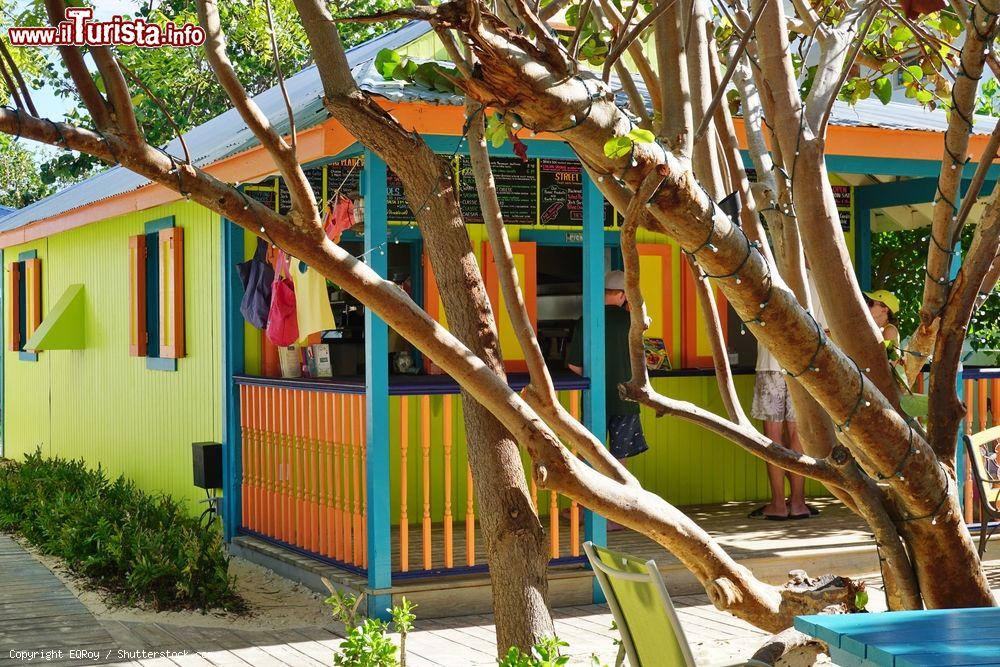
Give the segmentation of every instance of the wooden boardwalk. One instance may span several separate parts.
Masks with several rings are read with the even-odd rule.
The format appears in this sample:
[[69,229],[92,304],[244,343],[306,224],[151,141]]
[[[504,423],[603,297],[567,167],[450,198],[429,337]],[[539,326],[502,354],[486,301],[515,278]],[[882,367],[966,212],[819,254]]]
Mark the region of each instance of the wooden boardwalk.
[[[8,536],[0,534],[0,664],[28,664],[65,665],[97,664],[111,660],[118,646],[112,637],[87,609],[48,569],[29,554]],[[93,652],[81,660],[69,652],[87,650]],[[32,652],[36,652],[32,662],[22,658],[31,657]],[[12,656],[11,651],[26,652]]]

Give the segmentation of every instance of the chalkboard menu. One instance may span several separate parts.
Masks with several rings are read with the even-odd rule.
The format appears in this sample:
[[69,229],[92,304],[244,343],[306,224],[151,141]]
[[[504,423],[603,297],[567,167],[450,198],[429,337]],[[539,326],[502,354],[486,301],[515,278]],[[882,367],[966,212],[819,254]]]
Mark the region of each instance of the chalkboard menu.
[[539,159],[540,207],[539,224],[544,225],[579,226],[583,225],[583,171],[580,163],[573,161],[545,159]]
[[359,156],[327,164],[328,182],[328,193],[331,198],[339,190],[342,195],[352,198],[358,197],[360,190],[360,181],[362,172],[364,168],[364,156]]
[[851,227],[852,213],[852,187],[845,185],[833,185],[831,186],[836,203],[841,224],[842,230],[846,232],[850,231]]
[[415,221],[415,216],[410,210],[405,195],[404,187],[402,182],[398,175],[391,170],[387,168],[387,196],[386,201],[388,222],[411,222]]
[[257,184],[245,186],[243,189],[247,197],[256,201],[273,210],[275,209],[276,201],[276,194],[274,188],[274,179],[272,178]]
[[[324,195],[323,188],[323,167],[317,168],[305,169],[304,174],[313,192],[318,207],[322,207]],[[284,178],[279,178],[278,209],[279,213],[284,214],[288,213],[291,209],[291,197]]]
[[[537,161],[532,159],[524,162],[519,158],[491,157],[490,162],[496,184],[497,196],[505,224],[530,225],[536,224],[538,215],[537,198]],[[483,223],[477,190],[469,158],[463,155],[459,162],[459,192],[461,209],[467,223]]]

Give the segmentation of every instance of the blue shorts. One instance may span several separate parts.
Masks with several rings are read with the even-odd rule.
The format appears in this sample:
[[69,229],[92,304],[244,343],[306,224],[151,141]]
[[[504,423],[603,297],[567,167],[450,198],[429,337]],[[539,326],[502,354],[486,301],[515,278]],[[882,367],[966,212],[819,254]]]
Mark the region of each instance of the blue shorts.
[[625,459],[645,452],[649,448],[643,433],[639,414],[630,414],[628,415],[612,415],[608,417],[607,422],[609,437],[609,448],[613,456],[618,459]]

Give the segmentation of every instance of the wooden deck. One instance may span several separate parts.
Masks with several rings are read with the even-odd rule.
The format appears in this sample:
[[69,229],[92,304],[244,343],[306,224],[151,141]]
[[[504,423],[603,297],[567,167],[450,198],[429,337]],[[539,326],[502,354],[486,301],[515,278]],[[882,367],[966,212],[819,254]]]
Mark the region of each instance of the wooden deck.
[[[804,520],[779,522],[747,519],[756,503],[742,503],[684,508],[688,515],[720,542],[728,553],[752,569],[760,579],[773,583],[783,583],[791,569],[804,569],[811,574],[835,573],[850,576],[876,571],[878,566],[873,539],[865,524],[833,499],[814,499],[809,502],[821,510],[819,516]],[[423,572],[421,525],[413,524],[410,530],[409,572],[400,573],[398,528],[394,528],[392,560],[394,573],[392,593],[397,598],[404,596],[419,603],[426,618],[485,613],[490,609],[491,597],[488,575],[484,572],[485,554],[478,532],[475,559],[479,572],[460,571],[443,576],[438,570],[444,567],[442,527],[434,524],[431,536],[431,573]],[[365,578],[258,539],[241,537],[233,541],[233,552],[319,591],[325,590],[320,577],[325,577],[345,589],[357,592],[365,590]],[[673,595],[699,594],[704,591],[694,577],[665,549],[637,532],[626,530],[609,532],[609,547],[657,562]],[[579,562],[550,566],[550,592],[554,607],[590,604],[592,586],[590,572]],[[465,565],[464,529],[455,529],[454,566],[463,569]],[[560,554],[564,557],[571,555],[568,520],[560,520]],[[583,540],[583,525],[578,533]],[[542,522],[549,528],[547,517]]]
[[[81,660],[70,657],[70,652],[84,649],[95,652],[94,658],[85,664],[96,664],[108,661],[117,646],[112,637],[79,600],[43,565],[32,557],[8,536],[0,534],[0,664],[41,663],[48,665],[79,665]],[[24,658],[33,657],[32,661],[15,659],[14,651],[24,652]]]

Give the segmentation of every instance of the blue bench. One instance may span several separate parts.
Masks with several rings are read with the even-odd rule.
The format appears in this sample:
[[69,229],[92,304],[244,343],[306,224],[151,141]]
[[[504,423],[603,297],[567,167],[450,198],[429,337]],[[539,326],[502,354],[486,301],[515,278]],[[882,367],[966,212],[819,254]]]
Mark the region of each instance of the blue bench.
[[843,667],[934,667],[954,665],[1000,665],[1000,608],[977,608],[838,615],[814,615],[797,617],[794,622],[795,629],[828,643],[834,663]]

